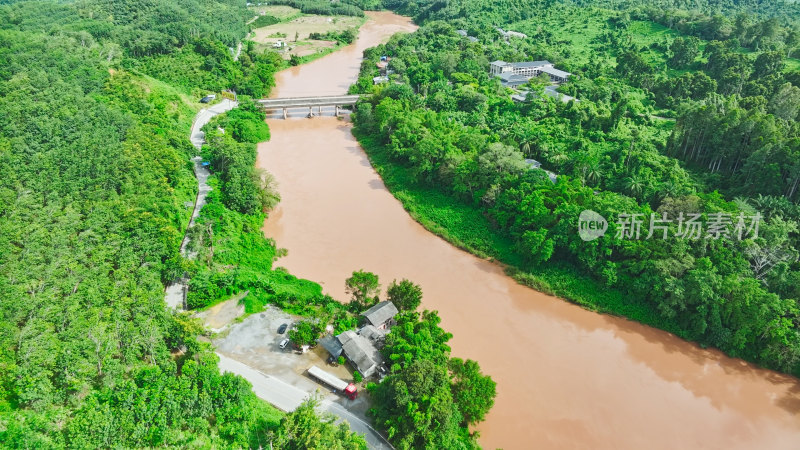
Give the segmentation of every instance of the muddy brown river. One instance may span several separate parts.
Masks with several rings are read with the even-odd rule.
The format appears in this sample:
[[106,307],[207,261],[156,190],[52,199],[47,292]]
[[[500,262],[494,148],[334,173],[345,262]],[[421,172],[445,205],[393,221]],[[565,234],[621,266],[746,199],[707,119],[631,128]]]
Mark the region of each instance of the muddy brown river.
[[[587,311],[567,302],[518,285],[496,265],[460,251],[418,225],[387,190],[351,134],[348,122],[326,116],[310,119],[269,119],[273,140],[259,145],[259,165],[273,173],[278,182],[283,201],[265,223],[264,231],[289,253],[277,263],[298,276],[318,281],[329,294],[344,299],[344,281],[353,270],[362,268],[379,274],[385,287],[394,278],[408,278],[422,285],[425,308],[439,310],[443,327],[453,333],[452,355],[476,360],[497,381],[497,401],[487,420],[478,427],[484,448],[667,449],[722,448],[729,449],[800,449],[800,383],[794,378],[768,371],[681,340],[669,334],[622,319]],[[278,73],[274,97],[343,94],[356,78],[364,49],[386,40],[394,32],[415,30],[408,19],[389,13],[371,13],[355,44],[314,62]]]

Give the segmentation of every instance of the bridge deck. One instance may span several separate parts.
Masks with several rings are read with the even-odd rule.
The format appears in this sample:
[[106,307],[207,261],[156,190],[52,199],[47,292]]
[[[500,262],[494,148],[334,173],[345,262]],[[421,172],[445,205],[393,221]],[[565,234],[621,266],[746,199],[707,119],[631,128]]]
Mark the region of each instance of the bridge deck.
[[290,108],[297,107],[332,106],[354,105],[359,99],[360,95],[345,95],[341,96],[326,96],[304,97],[269,99],[264,99],[258,100],[259,104],[266,109]]

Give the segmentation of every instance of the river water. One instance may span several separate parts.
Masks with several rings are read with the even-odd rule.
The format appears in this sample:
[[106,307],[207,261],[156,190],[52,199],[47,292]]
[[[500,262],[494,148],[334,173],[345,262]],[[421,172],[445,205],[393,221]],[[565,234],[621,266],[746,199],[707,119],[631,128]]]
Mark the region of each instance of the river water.
[[[266,222],[263,230],[289,253],[277,263],[298,276],[318,281],[328,293],[344,300],[344,280],[357,268],[378,273],[385,287],[394,278],[408,278],[423,286],[423,307],[440,311],[443,327],[455,335],[451,343],[454,356],[476,359],[498,384],[497,402],[485,422],[478,427],[484,448],[669,449],[709,448],[760,449],[800,449],[800,383],[794,378],[760,369],[633,322],[587,311],[567,302],[518,285],[497,266],[455,248],[418,225],[387,190],[351,134],[349,123],[328,116],[309,119],[269,119],[272,141],[260,144],[258,165],[270,171],[278,180],[282,201]],[[371,13],[355,44],[314,62],[278,73],[274,97],[343,94],[356,78],[364,49],[386,40],[392,33],[416,29],[407,19],[390,13]]]

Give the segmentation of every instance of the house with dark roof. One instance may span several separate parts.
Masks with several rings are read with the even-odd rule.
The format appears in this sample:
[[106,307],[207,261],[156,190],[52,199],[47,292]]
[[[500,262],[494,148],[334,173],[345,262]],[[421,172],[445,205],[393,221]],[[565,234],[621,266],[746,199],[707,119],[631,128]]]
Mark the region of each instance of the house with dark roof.
[[469,36],[467,30],[461,29],[457,30],[456,29],[457,34],[468,39],[471,42],[478,42],[478,38],[471,36]]
[[335,359],[342,355],[343,351],[342,345],[339,340],[335,337],[331,335],[326,335],[318,341]]
[[364,324],[358,331],[348,330],[336,336],[329,335],[322,338],[318,341],[333,357],[337,358],[342,355],[366,378],[372,375],[385,363],[379,349],[385,345],[385,337],[394,323],[394,318],[398,311],[392,302],[385,301],[377,304],[362,313]]
[[515,88],[523,85],[527,83],[530,78],[525,76],[511,73],[504,73],[497,76],[504,87]]
[[394,324],[393,321],[394,316],[398,314],[398,310],[392,302],[388,301],[382,301],[360,314],[365,319],[367,323],[379,330],[385,330]]
[[368,338],[352,330],[347,330],[335,338],[340,344],[344,355],[350,362],[364,377],[368,377],[374,374],[383,363],[383,358],[376,346],[372,344]]

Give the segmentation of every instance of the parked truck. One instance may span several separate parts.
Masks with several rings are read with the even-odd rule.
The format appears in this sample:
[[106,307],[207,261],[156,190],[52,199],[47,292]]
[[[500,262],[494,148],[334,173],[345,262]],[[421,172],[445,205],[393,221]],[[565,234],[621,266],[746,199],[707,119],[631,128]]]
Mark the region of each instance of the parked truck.
[[348,398],[354,400],[358,395],[356,387],[353,383],[349,383],[322,369],[316,366],[312,366],[308,371],[309,375],[326,385],[328,385]]

